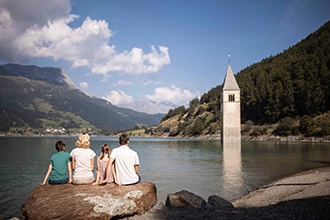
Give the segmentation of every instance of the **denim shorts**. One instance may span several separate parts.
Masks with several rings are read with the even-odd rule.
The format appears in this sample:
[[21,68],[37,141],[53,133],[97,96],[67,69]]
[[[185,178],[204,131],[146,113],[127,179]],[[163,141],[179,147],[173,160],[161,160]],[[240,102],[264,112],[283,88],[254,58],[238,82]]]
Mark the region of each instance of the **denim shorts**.
[[63,180],[53,180],[49,179],[49,182],[48,180],[49,184],[63,184],[68,183],[69,179],[67,178]]

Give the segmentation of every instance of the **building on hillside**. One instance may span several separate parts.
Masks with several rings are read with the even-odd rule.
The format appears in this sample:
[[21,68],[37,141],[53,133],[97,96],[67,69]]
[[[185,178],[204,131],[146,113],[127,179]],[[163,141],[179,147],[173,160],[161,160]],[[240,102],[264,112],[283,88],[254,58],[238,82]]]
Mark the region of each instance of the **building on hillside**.
[[240,89],[238,85],[231,67],[229,63],[226,75],[224,81],[222,90],[221,101],[221,112],[222,120],[221,139],[223,143],[228,142],[241,142],[241,123],[240,100]]

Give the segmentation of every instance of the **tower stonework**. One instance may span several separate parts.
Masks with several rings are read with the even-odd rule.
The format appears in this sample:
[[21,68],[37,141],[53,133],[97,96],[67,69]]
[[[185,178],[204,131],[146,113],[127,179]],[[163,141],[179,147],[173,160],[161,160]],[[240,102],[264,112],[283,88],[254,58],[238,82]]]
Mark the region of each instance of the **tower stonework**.
[[238,85],[231,67],[229,63],[228,67],[227,72],[225,77],[222,91],[221,100],[222,125],[221,134],[222,138],[222,142],[241,142],[241,126],[240,93],[240,89]]

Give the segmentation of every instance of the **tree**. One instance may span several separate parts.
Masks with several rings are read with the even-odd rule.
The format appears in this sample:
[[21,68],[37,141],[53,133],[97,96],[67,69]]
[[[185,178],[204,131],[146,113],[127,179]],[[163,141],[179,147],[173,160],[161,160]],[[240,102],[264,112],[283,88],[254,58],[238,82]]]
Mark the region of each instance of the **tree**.
[[296,133],[295,128],[296,130],[295,122],[293,118],[289,117],[285,117],[279,121],[277,129],[273,132],[276,134],[286,136],[291,135],[295,135]]
[[306,115],[302,117],[300,121],[299,131],[303,134],[305,134],[307,136],[311,136],[313,134],[314,126],[314,122],[312,117]]
[[202,134],[203,131],[205,127],[204,128],[204,124],[201,118],[199,116],[194,122],[192,129],[192,135],[194,135],[194,136]]
[[190,113],[194,113],[193,112],[196,106],[197,107],[199,104],[199,99],[197,98],[195,98],[189,102],[189,108],[188,112]]

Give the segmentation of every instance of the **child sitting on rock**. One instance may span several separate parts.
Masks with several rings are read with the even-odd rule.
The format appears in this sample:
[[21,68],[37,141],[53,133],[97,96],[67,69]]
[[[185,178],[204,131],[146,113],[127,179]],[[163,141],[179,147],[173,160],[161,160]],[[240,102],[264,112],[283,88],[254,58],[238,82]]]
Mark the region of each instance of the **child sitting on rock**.
[[107,179],[108,179],[107,183],[115,182],[114,181],[114,174],[115,172],[114,165],[111,166],[111,171],[107,173],[109,173],[109,177],[107,178],[106,177],[106,170],[107,166],[110,156],[110,146],[107,144],[103,144],[101,147],[101,151],[100,155],[97,159],[97,164],[96,179],[93,185],[97,185],[106,179]]
[[45,185],[48,178],[50,176],[49,180],[49,184],[60,184],[71,183],[72,181],[71,159],[70,153],[66,152],[65,153],[66,146],[65,142],[60,140],[56,142],[55,147],[57,151],[57,153],[53,154],[50,159],[50,163],[46,174],[44,180],[40,185]]

